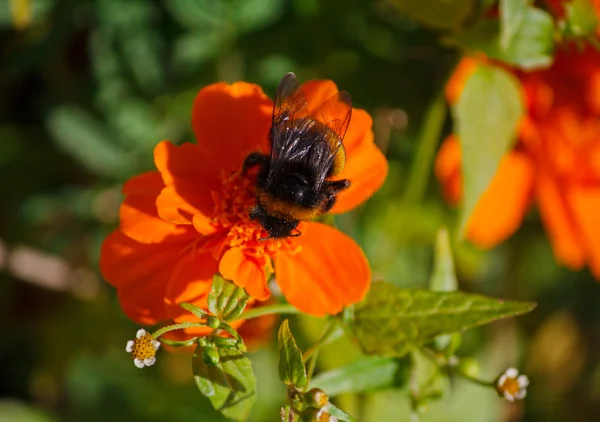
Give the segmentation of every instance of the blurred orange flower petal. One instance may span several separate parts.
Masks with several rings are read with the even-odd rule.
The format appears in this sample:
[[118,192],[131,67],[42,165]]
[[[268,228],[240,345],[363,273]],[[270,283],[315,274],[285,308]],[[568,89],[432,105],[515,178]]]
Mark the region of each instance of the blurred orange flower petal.
[[453,204],[457,204],[462,196],[461,153],[460,144],[458,138],[454,135],[449,135],[443,142],[438,152],[435,162],[435,175],[442,184],[444,196],[446,197],[447,201]]
[[505,240],[515,232],[520,225],[526,212],[530,205],[534,182],[534,169],[532,163],[526,155],[518,152],[511,152],[504,156],[500,162],[499,167],[488,188],[480,198],[467,224],[467,238],[477,245],[488,248],[492,247]]
[[578,221],[583,239],[587,247],[588,255],[588,260],[590,264],[590,268],[595,277],[600,279],[600,187],[587,187],[575,186],[570,190],[568,198],[572,208],[575,219]]
[[576,221],[571,213],[564,197],[560,192],[556,183],[545,175],[539,175],[537,182],[537,190],[538,202],[542,219],[550,237],[556,259],[572,269],[578,269],[582,267],[585,261],[585,253],[581,245],[581,240],[578,233]]
[[339,313],[344,306],[360,301],[366,293],[370,285],[371,273],[368,262],[359,246],[348,236],[329,226],[319,223],[307,223],[305,232],[298,239],[298,244],[300,251],[294,254],[281,251],[275,259],[275,270],[278,283],[283,293],[289,302],[301,311],[314,315],[320,316]]
[[210,85],[200,90],[194,102],[192,113],[192,124],[198,143],[206,153],[208,158],[202,159],[202,167],[214,175],[219,176],[222,168],[226,173],[239,170],[246,156],[255,150],[268,151],[268,138],[271,124],[273,104],[259,86],[244,82],[237,82],[230,85],[223,83]]

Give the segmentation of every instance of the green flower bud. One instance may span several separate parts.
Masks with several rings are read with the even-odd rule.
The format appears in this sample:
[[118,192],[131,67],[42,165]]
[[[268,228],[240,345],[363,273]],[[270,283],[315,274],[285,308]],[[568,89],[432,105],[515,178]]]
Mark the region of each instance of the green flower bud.
[[203,353],[203,360],[206,364],[210,365],[214,365],[213,366],[218,364],[220,360],[220,356],[218,351],[215,345],[211,343],[204,348]]
[[304,393],[304,400],[307,406],[316,409],[320,409],[328,403],[328,397],[326,393],[322,390],[318,388],[314,388]]
[[208,343],[208,341],[206,337],[199,337],[198,340],[198,344],[202,347],[206,347]]
[[208,318],[207,316],[206,322],[209,328],[216,329],[220,327],[221,323],[221,322],[217,317],[213,316],[209,316]]

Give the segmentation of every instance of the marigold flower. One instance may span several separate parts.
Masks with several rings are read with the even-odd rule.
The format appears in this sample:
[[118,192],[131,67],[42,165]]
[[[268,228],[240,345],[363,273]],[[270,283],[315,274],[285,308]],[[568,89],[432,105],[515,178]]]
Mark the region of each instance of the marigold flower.
[[[267,234],[257,222],[249,219],[248,210],[255,202],[254,175],[241,173],[242,162],[249,152],[260,150],[268,153],[268,134],[270,129],[273,103],[257,85],[240,82],[230,85],[220,82],[203,88],[195,99],[192,112],[192,123],[197,142],[177,146],[167,141],[160,142],[153,151],[157,169],[131,178],[123,187],[125,198],[120,210],[120,227],[108,236],[102,245],[100,268],[107,281],[116,287],[121,306],[130,318],[144,325],[171,320],[189,320],[190,316],[177,305],[184,301],[205,308],[213,274],[217,272],[245,289],[254,298],[261,301],[268,299],[271,293],[267,285],[268,274],[275,272],[277,282],[287,300],[301,311],[315,315],[336,314],[346,305],[359,301],[367,291],[371,277],[369,265],[362,251],[352,239],[330,226],[315,222],[305,222],[299,226],[302,236],[261,241]],[[358,206],[381,186],[387,171],[387,162],[373,142],[372,119],[365,110],[353,109],[352,119],[344,140],[347,164],[339,177],[351,180],[351,187],[340,194],[332,212],[341,213]],[[313,81],[303,84],[310,108],[314,109],[338,91],[332,81]]]
[[135,366],[139,368],[142,368],[146,366],[152,366],[156,361],[155,353],[160,347],[160,342],[156,340],[153,336],[148,333],[143,329],[139,329],[136,334],[136,339],[128,341],[126,345],[126,351],[132,354]]
[[498,379],[496,385],[496,389],[499,394],[509,401],[520,400],[524,399],[526,395],[526,389],[529,384],[529,378],[525,375],[519,375],[519,371],[514,368],[508,368]]
[[[515,148],[503,157],[495,176],[477,204],[467,224],[466,237],[481,247],[493,247],[513,234],[520,225],[524,216],[532,203],[537,202],[542,221],[550,238],[556,259],[570,269],[579,269],[587,263],[595,277],[600,279],[600,230],[600,102],[600,53],[589,47],[583,52],[559,51],[552,66],[547,70],[516,74],[520,78],[528,112],[519,127],[519,140]],[[450,202],[457,202],[462,194],[460,146],[456,136],[449,136],[443,144],[436,159],[436,174],[443,186],[445,195]],[[482,63],[470,57],[462,62],[447,88],[449,102],[456,101],[468,75]]]

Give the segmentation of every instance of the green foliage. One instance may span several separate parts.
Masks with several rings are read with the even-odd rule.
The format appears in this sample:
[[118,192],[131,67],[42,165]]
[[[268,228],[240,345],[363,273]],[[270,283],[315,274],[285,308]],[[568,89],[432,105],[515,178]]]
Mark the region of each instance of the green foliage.
[[228,418],[237,421],[246,421],[256,400],[256,378],[253,371],[251,360],[240,350],[218,348],[219,361],[215,364],[205,362],[205,348],[197,345],[193,358],[192,367],[196,384],[200,392],[209,399],[215,409]]
[[296,344],[296,342],[289,328],[289,324],[288,320],[284,320],[280,326],[278,334],[279,356],[279,375],[281,380],[288,386],[295,386],[299,388],[304,388],[308,382],[307,375],[302,353]]
[[430,27],[437,29],[447,29],[456,27],[465,21],[474,10],[475,0],[434,0],[425,2],[420,0],[387,0],[390,4],[395,6],[398,10],[409,18]]
[[338,408],[334,405],[330,403],[325,407],[325,411],[331,415],[332,416],[336,417],[339,421],[350,422],[356,422],[358,421],[349,414]]
[[213,275],[213,284],[208,299],[208,307],[210,311],[224,321],[231,321],[236,319],[242,313],[245,308],[247,303],[250,298],[244,289],[237,286],[232,282],[223,278],[220,274]]
[[435,248],[436,251],[433,271],[430,283],[430,288],[432,291],[447,292],[455,291],[458,287],[458,283],[456,279],[449,236],[447,229],[443,228],[438,233]]
[[312,379],[311,385],[321,388],[325,391],[332,397],[342,394],[362,392],[367,392],[397,386],[399,381],[398,377],[406,363],[396,359],[377,356],[365,356],[347,365],[321,373]]
[[511,148],[515,141],[517,124],[524,111],[519,85],[515,77],[506,71],[497,67],[481,65],[469,77],[458,101],[453,110],[455,119],[456,131],[461,143],[464,199],[460,227],[461,234],[466,230],[468,221],[480,197],[486,190],[493,177],[504,154]]
[[523,314],[532,310],[536,305],[526,302],[506,301],[460,292],[436,292],[424,290],[399,288],[394,283],[380,282],[374,284],[364,301],[357,305],[354,312],[353,331],[360,346],[365,353],[372,354],[400,357],[441,335],[455,333],[500,319]]
[[594,34],[595,31],[598,24],[598,17],[595,10],[594,5],[591,0],[572,0],[564,4],[566,15],[566,26],[569,33],[576,37],[583,37]]
[[502,50],[507,51],[514,39],[517,35],[525,20],[530,5],[530,1],[518,0],[500,0],[499,4],[500,20],[500,46]]
[[538,8],[530,7],[524,12],[524,16],[519,16],[523,11],[519,8],[506,10],[505,14],[511,13],[516,15],[510,23],[503,21],[499,22],[494,19],[483,19],[478,21],[470,28],[462,32],[458,32],[447,41],[472,51],[481,51],[491,58],[496,59],[525,70],[532,70],[549,67],[553,59],[554,43],[554,23],[550,14]]

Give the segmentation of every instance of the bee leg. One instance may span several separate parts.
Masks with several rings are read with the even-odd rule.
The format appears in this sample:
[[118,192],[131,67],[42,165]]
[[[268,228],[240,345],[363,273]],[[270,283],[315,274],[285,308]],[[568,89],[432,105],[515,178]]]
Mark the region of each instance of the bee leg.
[[329,185],[328,187],[330,192],[335,195],[336,194],[346,189],[350,186],[350,181],[349,181],[345,179],[341,179],[343,180],[331,181],[330,180]]
[[268,157],[263,154],[259,152],[251,152],[245,159],[242,168],[242,174],[246,174],[248,170],[256,166],[263,166],[268,164]]
[[325,213],[331,210],[336,201],[336,197],[335,194],[331,194],[327,199],[322,209],[322,212]]

